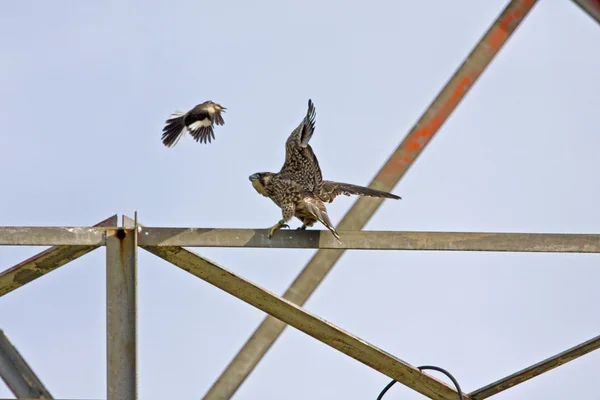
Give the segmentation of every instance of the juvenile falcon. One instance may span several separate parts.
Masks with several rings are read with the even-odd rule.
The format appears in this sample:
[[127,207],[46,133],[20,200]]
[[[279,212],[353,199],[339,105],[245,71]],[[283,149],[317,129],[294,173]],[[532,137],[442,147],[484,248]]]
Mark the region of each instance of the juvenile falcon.
[[209,143],[215,138],[213,128],[214,124],[220,125],[224,125],[224,121],[221,114],[226,108],[209,100],[196,106],[186,113],[177,111],[170,115],[163,130],[162,139],[163,144],[167,147],[171,147],[175,145],[187,130],[192,137],[198,142]]
[[262,172],[253,174],[249,178],[256,191],[262,195],[269,198],[282,209],[282,219],[269,230],[269,239],[278,230],[284,227],[290,228],[286,223],[294,216],[304,223],[298,230],[304,230],[318,221],[328,228],[341,244],[340,237],[329,219],[324,202],[332,202],[338,195],[356,195],[394,199],[401,199],[393,194],[365,187],[344,183],[323,180],[318,161],[310,145],[308,144],[315,130],[315,121],[316,111],[312,102],[309,98],[307,114],[297,128],[293,130],[286,142],[286,156],[284,164],[278,173]]

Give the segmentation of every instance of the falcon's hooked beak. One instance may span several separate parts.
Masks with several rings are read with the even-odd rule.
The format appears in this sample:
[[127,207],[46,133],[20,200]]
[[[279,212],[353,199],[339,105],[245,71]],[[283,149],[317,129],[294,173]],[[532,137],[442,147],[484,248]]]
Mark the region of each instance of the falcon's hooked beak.
[[250,182],[251,180],[252,185],[257,192],[262,195],[266,197],[268,197],[268,195],[265,189],[263,179],[263,174],[259,173],[256,173],[250,176],[249,177]]

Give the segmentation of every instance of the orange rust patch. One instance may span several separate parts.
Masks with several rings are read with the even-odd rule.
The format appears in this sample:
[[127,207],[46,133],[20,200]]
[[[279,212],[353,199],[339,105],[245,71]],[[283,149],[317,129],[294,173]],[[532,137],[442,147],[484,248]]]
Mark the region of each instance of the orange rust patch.
[[[443,124],[484,70],[487,64],[475,63],[467,67],[468,72],[461,76],[451,78],[455,85],[448,97],[442,100],[438,98],[427,111],[435,110],[429,115],[425,114],[412,130],[376,177],[375,180],[390,186],[398,180],[420,153]],[[529,10],[535,5],[536,0],[523,0],[516,8],[502,15],[488,37],[487,45],[496,53],[509,36],[509,31],[512,31]]]
[[497,28],[490,37],[489,44],[493,50],[497,50],[500,46],[506,39],[508,36],[508,32],[510,29],[511,24],[515,23],[524,16],[527,11],[535,4],[535,0],[525,0],[521,3],[521,7],[514,10],[501,18],[497,27]]

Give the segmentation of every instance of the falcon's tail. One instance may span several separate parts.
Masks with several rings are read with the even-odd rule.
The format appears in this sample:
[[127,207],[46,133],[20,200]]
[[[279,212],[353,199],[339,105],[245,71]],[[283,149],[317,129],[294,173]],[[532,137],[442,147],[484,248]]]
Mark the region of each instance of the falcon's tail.
[[163,129],[162,140],[163,144],[167,147],[171,147],[175,145],[185,133],[186,129],[184,123],[184,119],[185,113],[177,111],[170,115],[166,121],[166,125]]
[[325,206],[321,201],[314,199],[309,198],[305,199],[305,203],[308,210],[311,214],[328,229],[329,229],[336,239],[340,244],[342,243],[339,235],[330,220],[327,213]]
[[331,222],[327,214],[328,213],[324,213],[321,219],[319,219],[322,224],[328,228],[336,239],[340,244],[342,243],[339,235]]

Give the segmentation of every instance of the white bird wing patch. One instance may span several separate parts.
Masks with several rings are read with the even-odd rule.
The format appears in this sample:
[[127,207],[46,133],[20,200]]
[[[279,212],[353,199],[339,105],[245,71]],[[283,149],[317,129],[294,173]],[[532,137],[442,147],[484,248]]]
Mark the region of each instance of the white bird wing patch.
[[205,119],[191,123],[188,128],[192,131],[194,131],[203,127],[207,127],[211,126],[212,123],[210,119],[206,118]]

